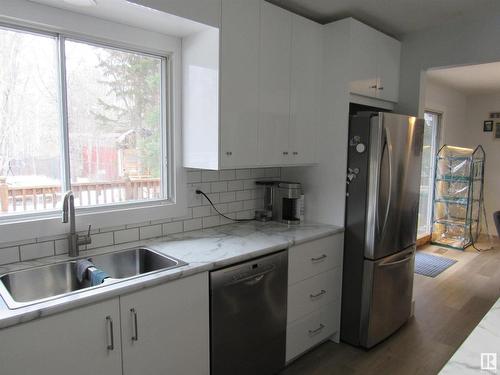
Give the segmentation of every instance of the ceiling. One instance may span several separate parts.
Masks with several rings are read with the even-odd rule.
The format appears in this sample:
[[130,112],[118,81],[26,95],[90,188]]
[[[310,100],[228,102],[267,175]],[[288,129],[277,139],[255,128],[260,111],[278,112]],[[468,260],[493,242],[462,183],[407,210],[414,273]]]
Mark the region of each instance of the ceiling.
[[28,0],[30,1],[79,13],[144,29],[168,35],[182,37],[206,28],[206,26],[196,22],[155,10],[123,0],[97,0],[95,6],[81,6],[75,5],[59,0]]
[[321,23],[326,23],[348,17],[353,17],[383,32],[397,37],[407,33],[437,26],[442,23],[454,20],[474,13],[493,12],[500,12],[500,0],[495,0],[266,0],[268,1]]
[[441,69],[428,70],[427,74],[427,78],[434,82],[439,83],[456,90],[467,95],[478,95],[500,93],[500,62]]

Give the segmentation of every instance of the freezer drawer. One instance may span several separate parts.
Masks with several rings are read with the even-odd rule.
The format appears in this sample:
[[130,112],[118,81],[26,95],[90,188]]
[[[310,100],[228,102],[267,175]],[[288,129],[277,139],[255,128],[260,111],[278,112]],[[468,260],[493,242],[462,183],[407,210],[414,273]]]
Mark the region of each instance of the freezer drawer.
[[362,298],[360,344],[368,348],[373,346],[388,337],[403,325],[410,318],[414,271],[415,245],[405,250],[377,261],[365,260],[364,265],[363,293]]

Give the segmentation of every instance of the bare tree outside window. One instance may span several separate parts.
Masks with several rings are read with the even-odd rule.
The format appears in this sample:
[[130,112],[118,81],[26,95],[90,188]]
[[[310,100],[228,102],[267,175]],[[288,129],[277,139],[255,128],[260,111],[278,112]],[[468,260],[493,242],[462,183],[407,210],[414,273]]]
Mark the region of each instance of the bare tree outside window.
[[[162,162],[162,95],[165,95],[162,73],[165,58],[65,39],[59,36],[49,36],[9,29],[0,29],[0,133],[0,215],[55,209],[60,204],[63,176],[70,176],[70,186],[75,194],[75,203],[79,206],[93,206],[164,198],[162,177],[164,166]],[[60,69],[57,54],[58,43],[64,43],[66,89],[62,93],[59,84]],[[65,96],[68,104],[68,119],[66,124],[62,119],[59,98]],[[69,170],[61,170],[61,166],[68,164],[63,162],[63,144],[69,149]],[[62,127],[67,127],[69,140],[62,139]]]

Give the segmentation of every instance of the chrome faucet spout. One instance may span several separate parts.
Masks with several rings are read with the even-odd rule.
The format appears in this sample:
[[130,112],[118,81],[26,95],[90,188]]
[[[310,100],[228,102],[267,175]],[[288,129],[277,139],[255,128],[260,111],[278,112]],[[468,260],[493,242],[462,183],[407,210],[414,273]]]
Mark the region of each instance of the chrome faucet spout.
[[79,246],[85,245],[91,243],[90,228],[90,224],[87,235],[79,236],[81,235],[76,234],[76,222],[74,202],[74,196],[71,190],[65,193],[63,198],[62,217],[62,223],[70,223],[70,231],[68,237],[68,244],[69,248],[68,253],[69,256],[74,257],[79,256]]

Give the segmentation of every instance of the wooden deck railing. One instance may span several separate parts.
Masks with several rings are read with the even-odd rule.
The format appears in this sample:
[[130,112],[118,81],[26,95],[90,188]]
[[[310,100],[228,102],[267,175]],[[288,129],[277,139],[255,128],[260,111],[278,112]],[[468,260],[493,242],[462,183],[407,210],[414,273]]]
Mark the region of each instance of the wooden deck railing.
[[[159,198],[161,194],[160,178],[131,178],[117,181],[74,183],[71,187],[75,197],[75,206],[115,203],[136,200]],[[61,200],[61,186],[57,185],[21,186],[9,186],[6,182],[6,178],[0,177],[0,212],[18,212],[41,209],[55,208]]]

